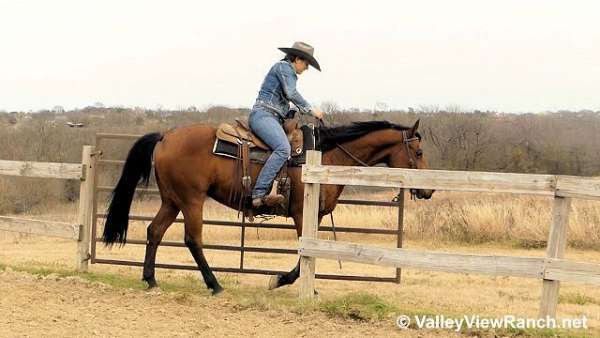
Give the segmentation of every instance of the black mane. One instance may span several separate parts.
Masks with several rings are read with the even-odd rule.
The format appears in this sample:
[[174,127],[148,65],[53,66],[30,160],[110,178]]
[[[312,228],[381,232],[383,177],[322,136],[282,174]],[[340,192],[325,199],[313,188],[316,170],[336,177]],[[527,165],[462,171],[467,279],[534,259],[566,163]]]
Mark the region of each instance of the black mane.
[[321,126],[317,128],[316,133],[318,138],[317,142],[321,151],[327,151],[336,147],[336,145],[354,140],[367,134],[376,131],[386,129],[409,130],[411,127],[391,123],[387,121],[365,121],[363,122],[354,122],[348,125],[329,127]]

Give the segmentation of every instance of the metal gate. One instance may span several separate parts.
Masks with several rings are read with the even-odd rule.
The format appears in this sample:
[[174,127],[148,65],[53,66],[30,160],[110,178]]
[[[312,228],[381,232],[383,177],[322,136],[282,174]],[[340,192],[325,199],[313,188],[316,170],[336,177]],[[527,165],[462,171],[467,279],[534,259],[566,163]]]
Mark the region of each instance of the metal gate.
[[[294,224],[276,223],[253,223],[215,220],[205,219],[203,224],[233,227],[240,227],[240,246],[222,245],[204,245],[202,249],[232,251],[240,253],[239,267],[235,268],[229,267],[211,267],[212,271],[221,272],[274,275],[288,272],[288,270],[276,270],[244,268],[244,252],[298,255],[297,249],[272,248],[245,245],[245,234],[247,228],[275,229],[295,229]],[[99,154],[98,168],[95,172],[96,176],[94,181],[91,259],[91,264],[106,264],[132,266],[144,266],[142,261],[119,260],[97,257],[96,246],[101,240],[97,233],[99,219],[104,219],[107,215],[98,211],[99,195],[112,192],[114,186],[98,186],[98,176],[103,167],[108,165],[117,166],[122,166],[125,161],[112,159],[105,159],[102,153],[102,141],[112,139],[132,142],[143,135],[97,133],[95,137],[96,150]],[[345,233],[374,234],[396,236],[397,249],[402,247],[404,200],[404,192],[402,191],[397,202],[387,202],[339,199],[338,204],[386,207],[398,208],[396,229],[382,229],[335,226],[336,232]],[[316,278],[322,279],[360,281],[400,283],[401,275],[401,268],[396,268],[394,276],[386,277],[348,275],[336,274],[317,274]],[[157,268],[189,270],[198,270],[197,265],[169,264],[156,263]],[[162,241],[159,246],[178,247],[186,247],[184,242]],[[130,220],[151,221],[154,217],[135,215],[129,215]],[[158,195],[158,189],[147,189],[137,188],[136,193],[141,192]],[[136,245],[146,245],[146,240],[132,240],[128,239],[126,243]],[[331,226],[318,226],[319,231],[329,232],[333,230]],[[183,218],[177,218],[174,223],[183,223]]]

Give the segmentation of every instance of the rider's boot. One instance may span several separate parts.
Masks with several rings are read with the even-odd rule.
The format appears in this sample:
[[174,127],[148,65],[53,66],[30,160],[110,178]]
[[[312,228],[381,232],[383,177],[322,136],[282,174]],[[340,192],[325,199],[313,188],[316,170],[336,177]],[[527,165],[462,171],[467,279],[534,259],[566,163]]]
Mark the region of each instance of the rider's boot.
[[277,193],[279,184],[279,180],[275,179],[272,186],[269,194],[261,197],[253,198],[252,202],[253,208],[258,208],[264,205],[271,207],[275,205],[283,203],[286,198],[282,195]]
[[253,198],[252,203],[253,208],[258,208],[264,205],[270,207],[284,202],[284,196],[280,194],[269,194],[271,195],[267,195],[260,197]]

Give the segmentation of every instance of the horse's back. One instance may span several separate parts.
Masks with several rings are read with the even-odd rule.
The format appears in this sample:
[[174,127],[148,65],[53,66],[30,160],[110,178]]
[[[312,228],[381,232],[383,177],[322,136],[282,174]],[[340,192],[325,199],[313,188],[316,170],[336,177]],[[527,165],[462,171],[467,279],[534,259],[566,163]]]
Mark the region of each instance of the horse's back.
[[154,157],[154,165],[159,181],[160,192],[166,194],[162,197],[169,197],[181,200],[207,190],[211,184],[218,160],[212,153],[216,130],[211,126],[203,124],[195,124],[188,126],[177,128],[164,133],[163,140],[156,146]]
[[165,133],[162,140],[158,146],[155,155],[155,159],[158,160],[161,156],[176,157],[181,158],[181,156],[195,156],[199,153],[204,153],[208,150],[210,153],[215,137],[216,129],[210,125],[202,124],[193,124],[195,125],[186,126],[173,129]]

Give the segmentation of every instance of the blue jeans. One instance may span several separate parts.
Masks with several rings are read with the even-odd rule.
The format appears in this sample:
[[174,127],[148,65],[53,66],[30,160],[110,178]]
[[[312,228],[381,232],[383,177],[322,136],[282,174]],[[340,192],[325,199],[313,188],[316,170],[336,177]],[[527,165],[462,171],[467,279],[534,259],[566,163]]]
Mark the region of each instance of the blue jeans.
[[267,194],[277,174],[290,156],[291,152],[291,148],[288,139],[278,118],[271,113],[262,109],[255,109],[250,113],[249,122],[250,127],[254,134],[258,136],[261,140],[271,148],[272,152],[266,161],[258,177],[252,192],[252,198],[262,197]]

